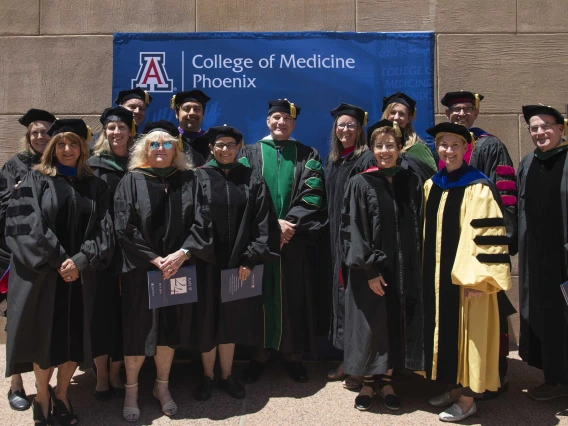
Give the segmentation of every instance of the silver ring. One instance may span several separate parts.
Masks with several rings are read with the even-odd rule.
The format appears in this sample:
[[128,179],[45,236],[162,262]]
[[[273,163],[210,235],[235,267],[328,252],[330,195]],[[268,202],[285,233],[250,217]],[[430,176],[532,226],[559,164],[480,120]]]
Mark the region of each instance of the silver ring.
[[72,276],[67,276],[67,280],[68,278],[70,281],[71,277]]

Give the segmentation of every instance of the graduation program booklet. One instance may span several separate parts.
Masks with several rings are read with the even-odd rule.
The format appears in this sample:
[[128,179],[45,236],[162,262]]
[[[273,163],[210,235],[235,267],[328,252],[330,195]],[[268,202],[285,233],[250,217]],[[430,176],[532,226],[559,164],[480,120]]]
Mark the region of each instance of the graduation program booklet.
[[197,302],[196,273],[196,265],[179,268],[177,273],[169,279],[164,280],[160,270],[148,272],[149,309],[154,309],[162,307],[190,303]]
[[257,265],[251,272],[245,281],[240,280],[238,276],[238,268],[223,270],[221,272],[221,302],[223,303],[262,295],[263,265]]

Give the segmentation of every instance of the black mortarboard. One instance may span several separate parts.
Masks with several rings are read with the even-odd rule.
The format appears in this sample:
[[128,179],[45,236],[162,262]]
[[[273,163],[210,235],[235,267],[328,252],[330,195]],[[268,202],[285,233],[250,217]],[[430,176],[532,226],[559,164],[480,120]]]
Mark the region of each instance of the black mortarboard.
[[384,127],[390,127],[394,129],[397,138],[401,138],[402,137],[402,133],[400,128],[396,122],[391,121],[387,119],[383,119],[375,123],[370,127],[368,128],[367,133],[367,137],[368,143],[370,143],[372,134],[376,129]]
[[143,134],[149,134],[153,132],[165,132],[178,140],[177,144],[180,151],[183,151],[183,146],[182,137],[177,126],[168,121],[164,120],[161,120],[156,122],[149,122],[145,125],[144,129]]
[[397,92],[388,96],[383,98],[383,104],[382,111],[384,112],[388,106],[393,103],[399,103],[405,105],[410,111],[410,116],[416,117],[416,101],[409,96],[402,92]]
[[455,104],[460,103],[468,102],[474,104],[476,110],[479,110],[480,106],[480,101],[484,99],[484,96],[480,94],[462,90],[457,92],[447,92],[441,100],[442,105],[449,107]]
[[200,90],[195,90],[180,92],[176,93],[171,99],[170,104],[171,109],[175,111],[175,108],[180,106],[187,102],[191,102],[191,101],[200,103],[205,110],[207,102],[211,99],[205,93]]
[[467,143],[471,143],[475,140],[473,136],[466,127],[460,124],[447,122],[443,122],[438,124],[433,127],[427,129],[426,132],[431,135],[435,139],[443,134],[452,134],[456,135],[461,138]]
[[225,136],[234,138],[238,145],[242,142],[243,136],[241,132],[235,128],[225,125],[222,126],[210,127],[205,133],[203,137],[208,138],[209,144],[213,144],[218,138]]
[[536,105],[526,105],[522,106],[522,110],[524,118],[527,124],[529,123],[531,117],[541,114],[549,115],[554,117],[557,124],[561,124],[564,125],[564,118],[560,112],[550,106],[546,106],[542,104]]
[[88,142],[91,140],[92,133],[90,127],[81,119],[56,119],[52,124],[48,130],[47,134],[52,137],[56,135],[61,133],[68,132],[74,133],[84,139]]
[[119,91],[118,95],[114,102],[118,105],[122,105],[127,101],[131,99],[139,99],[145,102],[146,106],[150,104],[152,100],[152,96],[146,91],[138,87],[133,89]]
[[366,126],[368,118],[368,113],[361,108],[354,105],[349,104],[345,103],[341,103],[339,106],[330,111],[331,116],[335,119],[343,115],[347,115],[352,117],[356,119],[362,126]]
[[268,115],[277,112],[282,112],[290,114],[292,118],[296,118],[300,113],[301,108],[297,106],[293,103],[285,99],[283,100],[279,99],[277,100],[273,100],[268,102]]
[[115,121],[119,121],[125,123],[130,129],[131,136],[136,136],[136,128],[135,123],[133,117],[133,113],[129,110],[121,106],[116,107],[112,107],[105,109],[103,113],[100,118],[100,121],[104,127],[110,122]]
[[52,123],[56,120],[55,116],[47,111],[39,109],[32,108],[27,111],[23,116],[19,118],[18,122],[27,128],[31,123],[38,121],[43,121],[47,122]]

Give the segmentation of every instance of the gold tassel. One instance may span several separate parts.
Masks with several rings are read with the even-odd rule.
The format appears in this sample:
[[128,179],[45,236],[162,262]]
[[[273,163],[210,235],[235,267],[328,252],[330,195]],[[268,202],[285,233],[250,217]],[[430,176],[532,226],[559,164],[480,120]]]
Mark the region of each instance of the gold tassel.
[[480,99],[478,94],[477,93],[473,96],[475,96],[475,108],[478,112],[480,108]]
[[178,135],[178,142],[177,144],[180,151],[183,152],[183,148],[182,135],[180,135],[182,134]]
[[563,132],[564,136],[568,136],[568,119],[565,118],[564,121],[564,130]]
[[86,142],[90,142],[92,138],[92,131],[90,127],[90,126],[86,125],[88,126],[86,126],[88,131],[87,133],[87,137]]
[[417,114],[417,108],[414,108],[414,110],[412,118],[414,120],[416,120]]
[[296,118],[296,113],[297,115],[295,104],[289,101],[285,98],[284,100],[288,102],[290,107],[290,114],[292,118]]
[[175,105],[176,95],[172,96],[172,97],[170,101],[170,108],[173,110],[175,110]]
[[366,127],[368,122],[368,112],[365,112],[363,122],[363,127]]
[[395,132],[396,137],[398,138],[402,138],[402,135],[401,130],[397,122],[393,122],[393,128]]
[[244,148],[245,147],[244,136],[241,141],[241,148]]
[[131,129],[130,133],[131,137],[137,136],[136,135],[136,127],[135,122],[136,121],[132,120]]
[[145,98],[145,104],[148,105],[150,104],[149,96],[148,92],[144,90]]

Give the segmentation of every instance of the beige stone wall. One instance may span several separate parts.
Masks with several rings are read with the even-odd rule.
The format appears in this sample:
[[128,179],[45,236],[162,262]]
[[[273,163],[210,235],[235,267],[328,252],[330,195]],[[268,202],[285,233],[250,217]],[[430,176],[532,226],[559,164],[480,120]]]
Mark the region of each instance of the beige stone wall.
[[[97,115],[110,103],[112,79],[112,32],[279,31],[324,30],[331,31],[436,31],[436,100],[447,90],[464,89],[477,91],[485,95],[479,124],[502,139],[516,162],[532,148],[520,111],[522,103],[543,102],[564,111],[568,98],[565,85],[568,61],[568,2],[560,0],[400,0],[396,2],[381,0],[296,0],[281,4],[266,0],[83,0],[1,0],[0,29],[0,164],[17,151],[22,129],[16,122],[17,117],[31,107],[45,108],[61,116],[86,116],[92,124],[97,124]],[[437,103],[436,112],[443,113],[442,106]]]

